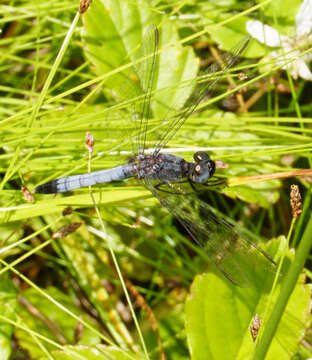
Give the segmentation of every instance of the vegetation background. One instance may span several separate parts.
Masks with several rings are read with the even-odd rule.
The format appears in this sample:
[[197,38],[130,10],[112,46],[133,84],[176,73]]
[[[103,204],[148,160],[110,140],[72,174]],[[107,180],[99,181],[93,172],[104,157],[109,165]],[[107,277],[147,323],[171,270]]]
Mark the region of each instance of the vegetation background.
[[[92,4],[62,0],[2,1],[0,5],[0,45],[1,67],[0,100],[1,173],[0,324],[0,359],[263,359],[311,359],[311,260],[309,253],[312,236],[311,197],[311,82],[301,77],[300,64],[308,65],[311,58],[311,32],[300,37],[296,16],[303,2],[311,7],[311,1],[167,1],[93,0]],[[275,28],[285,41],[273,48],[253,39],[238,65],[239,76],[230,74],[216,85],[212,99],[210,94],[169,143],[167,148],[191,161],[196,148],[203,148],[228,166],[219,173],[228,178],[229,186],[221,191],[210,192],[206,199],[217,212],[262,246],[281,265],[282,274],[272,288],[271,274],[260,267],[253,275],[253,281],[248,288],[237,287],[226,279],[196,251],[187,235],[173,218],[143,186],[132,180],[55,196],[33,194],[34,187],[49,180],[71,174],[112,167],[127,161],[131,147],[131,116],[135,101],[131,87],[126,86],[125,73],[135,83],[131,59],[143,41],[146,28],[156,23],[161,33],[160,59],[152,101],[153,118],[150,123],[151,135],[163,126],[164,109],[158,106],[159,99],[166,99],[168,106],[182,106],[193,87],[210,64],[247,36],[247,22],[258,20]],[[298,184],[302,199],[302,211],[299,217],[293,215],[290,203],[290,187]],[[87,130],[96,139],[91,162],[84,141]],[[267,175],[261,182],[243,176]]]

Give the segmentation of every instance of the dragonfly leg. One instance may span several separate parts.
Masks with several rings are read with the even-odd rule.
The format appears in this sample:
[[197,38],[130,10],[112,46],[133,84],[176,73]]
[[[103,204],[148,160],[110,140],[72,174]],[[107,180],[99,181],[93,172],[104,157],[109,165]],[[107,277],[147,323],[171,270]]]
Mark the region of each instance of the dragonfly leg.
[[216,189],[221,189],[227,186],[227,179],[225,178],[216,178],[209,180],[207,183],[203,184],[204,186]]
[[[189,178],[188,181],[190,185],[195,192],[199,192],[201,191],[197,189],[194,182],[192,182]],[[206,184],[201,184],[204,185]]]
[[[153,186],[160,191],[161,191],[165,193],[173,194],[177,195],[181,195],[185,194],[181,188],[179,192],[173,190],[169,190],[171,184],[165,181],[163,181],[159,183]],[[183,180],[185,181],[179,181],[178,184],[180,184],[188,182],[188,180]],[[162,188],[162,186],[165,186],[166,184],[167,188]]]

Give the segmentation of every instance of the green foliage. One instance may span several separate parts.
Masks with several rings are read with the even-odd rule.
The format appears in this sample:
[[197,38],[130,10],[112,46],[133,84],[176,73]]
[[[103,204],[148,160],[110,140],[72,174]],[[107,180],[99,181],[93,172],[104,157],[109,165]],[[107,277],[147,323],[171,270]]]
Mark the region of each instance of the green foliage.
[[123,360],[138,360],[141,358],[134,354],[129,352],[125,352],[115,347],[111,347],[99,345],[93,347],[89,346],[71,346],[67,345],[62,351],[54,351],[52,354],[53,358],[57,360],[72,360],[70,359],[77,360],[83,359],[94,360],[100,360],[104,358],[106,359]]
[[[82,312],[79,308],[74,305],[74,298],[62,293],[56,288],[50,287],[45,289],[46,295],[50,296],[62,306],[54,305],[48,298],[44,298],[33,289],[29,289],[23,292],[23,299],[19,301],[22,303],[16,310],[22,320],[23,329],[16,328],[15,335],[21,347],[26,350],[33,359],[36,359],[55,349],[55,343],[86,345],[92,346],[98,344],[100,341],[99,335],[86,327],[76,336],[80,338],[75,339],[75,334],[79,325],[79,321],[71,316],[72,313],[83,320],[92,324],[95,329],[96,325],[88,315]],[[29,336],[29,330],[36,332],[45,339],[46,343],[38,347],[38,340],[35,335]],[[69,312],[69,314],[63,312],[61,307],[65,307]],[[48,338],[51,342],[46,342]]]
[[[225,161],[227,169],[216,169],[219,176],[228,178],[230,186],[206,195],[207,202],[253,240],[266,239],[264,247],[277,262],[284,257],[282,275],[271,293],[273,271],[257,262],[249,270],[250,287],[239,288],[229,282],[191,241],[188,235],[151,194],[134,179],[92,188],[92,198],[88,189],[80,189],[70,194],[47,195],[35,194],[33,203],[26,199],[20,185],[26,185],[31,192],[38,185],[55,178],[106,168],[125,163],[136,145],[137,115],[142,106],[148,83],[145,68],[153,48],[153,26],[157,25],[159,32],[158,62],[155,68],[155,83],[152,89],[151,116],[148,126],[147,146],[152,148],[167,129],[167,120],[181,110],[192,92],[213,77],[206,66],[247,36],[246,24],[249,19],[260,19],[287,35],[293,29],[300,1],[259,2],[260,7],[250,8],[250,2],[232,0],[175,2],[94,0],[81,18],[76,15],[78,4],[71,1],[25,1],[4,2],[0,9],[1,18],[0,59],[1,73],[0,96],[1,181],[0,190],[0,359],[160,359],[164,353],[167,359],[249,359],[260,342],[285,280],[290,263],[302,270],[293,254],[298,254],[296,248],[289,250],[284,238],[269,239],[284,234],[298,246],[304,231],[307,239],[312,230],[309,226],[311,178],[276,179],[260,182],[239,182],[233,187],[230,179],[311,168],[311,84],[301,79],[292,79],[270,55],[258,62],[269,50],[253,39],[238,64],[238,71],[247,73],[247,79],[240,80],[234,73],[226,74],[214,88],[214,98],[208,96],[166,146],[190,161],[197,148],[204,148],[215,159]],[[310,330],[311,289],[303,273],[298,279],[267,355],[268,359],[312,358]],[[289,205],[289,186],[292,182],[300,185],[303,201],[303,211],[294,229]],[[216,107],[236,86],[241,90],[240,98],[246,106],[234,112]],[[252,342],[249,327],[252,319],[257,313],[262,321],[256,343]],[[95,145],[90,164],[84,142],[87,130],[95,137]],[[293,64],[298,58],[296,53],[289,53]]]
[[14,326],[10,323],[5,320],[14,320],[17,308],[17,294],[16,290],[13,285],[12,280],[6,275],[1,277],[0,288],[0,314],[6,318],[4,319],[0,319],[0,356],[1,359],[8,359],[12,352],[11,344],[11,340],[14,330]]
[[[186,303],[186,330],[189,342],[192,359],[247,359],[253,353],[255,346],[250,333],[251,320],[256,313],[260,319],[266,319],[267,314],[272,311],[272,307],[280,291],[281,279],[273,294],[269,294],[274,274],[266,272],[263,268],[258,268],[254,283],[247,289],[234,286],[212,273],[196,276]],[[308,322],[310,315],[308,309],[310,301],[311,286],[303,283],[301,279],[294,290],[267,356],[267,359],[289,359],[290,355],[296,352],[298,342],[304,333],[301,324]],[[275,239],[275,248],[285,247],[285,239]],[[259,337],[266,323],[262,320],[259,331]],[[288,262],[294,257],[289,250],[287,254]],[[286,266],[282,272],[287,273]]]

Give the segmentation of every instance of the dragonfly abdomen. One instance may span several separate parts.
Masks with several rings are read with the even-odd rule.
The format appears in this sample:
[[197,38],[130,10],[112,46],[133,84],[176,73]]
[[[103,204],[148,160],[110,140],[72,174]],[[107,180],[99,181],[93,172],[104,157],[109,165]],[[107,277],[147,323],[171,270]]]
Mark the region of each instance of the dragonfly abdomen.
[[84,187],[94,185],[100,183],[105,183],[109,182],[122,180],[129,177],[133,176],[133,166],[130,164],[125,164],[113,168],[84,174],[80,175],[75,175],[67,177],[57,179],[53,180],[41,185],[36,188],[36,193],[44,193],[44,194],[65,192]]

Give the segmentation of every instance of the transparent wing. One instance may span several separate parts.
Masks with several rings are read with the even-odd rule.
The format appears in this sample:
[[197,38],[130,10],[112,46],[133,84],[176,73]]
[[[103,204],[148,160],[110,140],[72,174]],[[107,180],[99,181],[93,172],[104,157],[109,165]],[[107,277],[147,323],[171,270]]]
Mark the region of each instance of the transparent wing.
[[167,195],[162,191],[157,190],[149,180],[144,180],[145,185],[159,200],[161,204],[169,210],[179,221],[187,231],[198,246],[230,281],[235,284],[244,287],[248,286],[252,283],[254,272],[259,271],[268,270],[273,274],[275,270],[274,265],[274,261],[267,254],[245,237],[242,236],[230,223],[216,215],[214,211],[209,205],[198,198],[196,194],[185,194],[181,187],[177,184],[167,184],[173,189]]
[[[131,111],[127,111],[122,114],[128,120],[128,127],[132,124],[134,128],[134,135],[132,131],[130,136],[135,144],[133,153],[143,154],[147,143],[147,135],[149,141],[154,144],[155,153],[159,152],[175,134],[202,101],[206,97],[216,84],[228,71],[233,66],[248,44],[249,38],[244,39],[233,48],[230,53],[223,55],[219,63],[214,63],[197,78],[180,84],[179,88],[184,89],[186,94],[192,93],[185,103],[186,96],[182,97],[184,100],[177,99],[174,105],[166,103],[167,95],[170,100],[170,91],[173,91],[169,83],[166,88],[158,89],[155,93],[156,85],[156,76],[159,65],[159,56],[158,52],[159,44],[159,34],[157,26],[153,25],[148,28],[143,37],[142,43],[137,50],[134,50],[130,56],[133,63],[133,67],[128,76],[128,81],[124,82],[124,87],[121,92],[129,94],[122,97],[128,99],[122,107],[129,102]],[[151,102],[161,108],[163,114],[158,121],[159,126],[155,133],[149,124],[150,119],[153,117]],[[136,79],[132,79],[135,72]],[[190,89],[194,89],[193,93]]]
[[135,120],[136,128],[136,137],[137,153],[143,155],[146,144],[146,138],[148,122],[152,115],[151,112],[151,106],[152,92],[155,86],[155,76],[158,60],[159,32],[156,26],[152,25],[147,29],[140,48],[134,54],[132,58],[134,63],[134,68],[137,75],[140,86],[144,94],[136,100],[135,104],[133,120]]
[[248,45],[251,37],[245,37],[242,41],[235,45],[229,53],[224,54],[221,58],[219,63],[214,63],[195,80],[195,87],[182,110],[179,106],[174,106],[173,108],[169,109],[164,120],[166,126],[162,128],[163,134],[155,147],[155,153],[159,153],[161,150],[175,134],[189,117],[196,109],[203,99],[207,97],[217,83],[229,70],[237,61]]
[[[133,37],[136,41],[132,40],[131,45],[124,52],[124,57],[121,63],[111,65],[108,69],[113,69],[119,66],[126,66],[131,63],[130,67],[111,76],[106,83],[105,93],[109,99],[113,98],[118,101],[118,105],[113,105],[105,116],[103,129],[105,129],[108,138],[116,139],[116,134],[122,133],[127,136],[121,134],[120,139],[113,148],[113,150],[132,150],[132,153],[141,153],[144,151],[146,138],[146,130],[149,118],[151,117],[151,94],[154,87],[155,77],[155,73],[157,65],[159,36],[157,27],[153,25],[147,28],[143,35],[137,30],[133,32]],[[101,63],[107,65],[107,60],[101,57]],[[125,36],[121,38],[126,41],[127,37]],[[120,46],[121,40],[120,39],[117,46]]]

